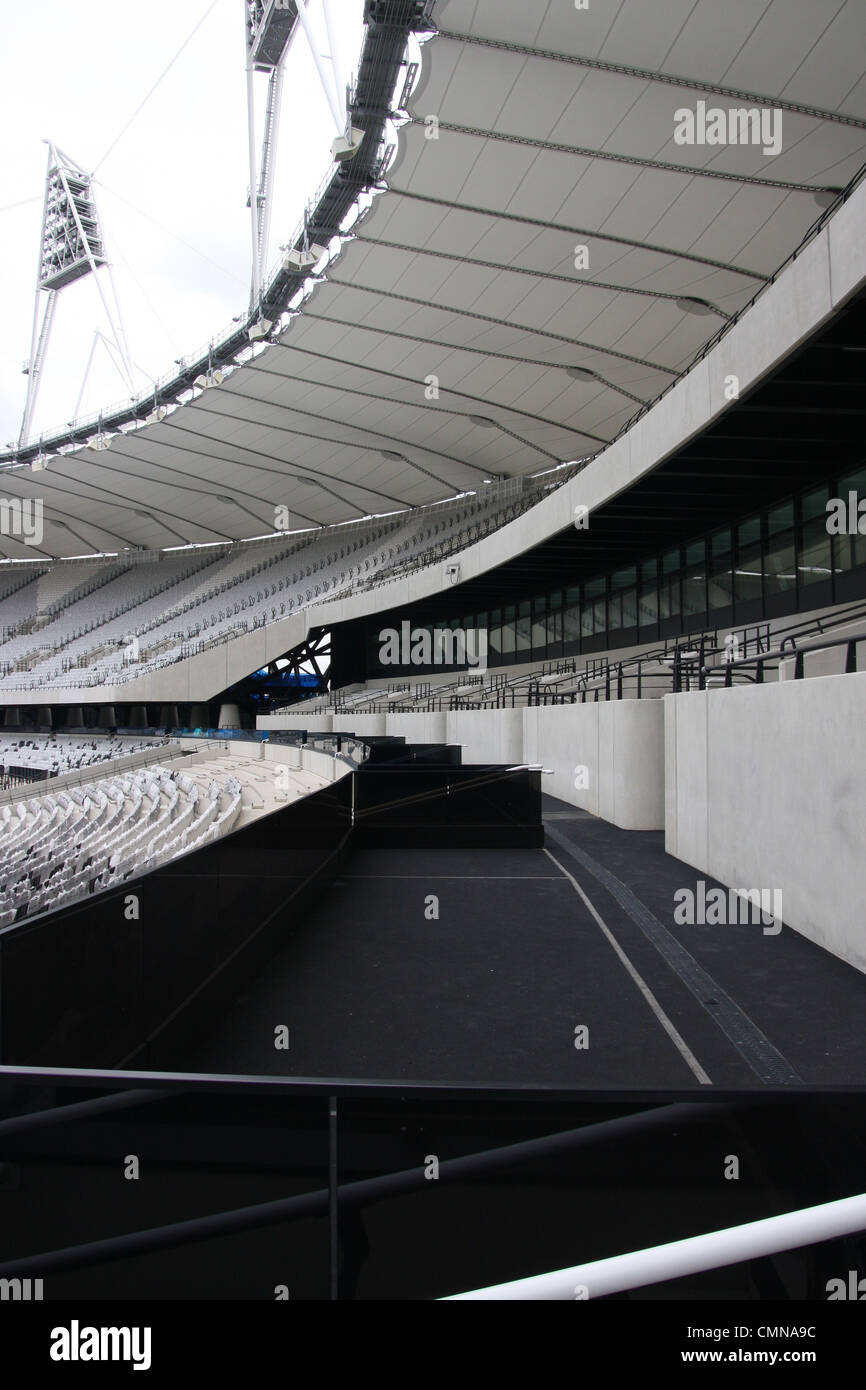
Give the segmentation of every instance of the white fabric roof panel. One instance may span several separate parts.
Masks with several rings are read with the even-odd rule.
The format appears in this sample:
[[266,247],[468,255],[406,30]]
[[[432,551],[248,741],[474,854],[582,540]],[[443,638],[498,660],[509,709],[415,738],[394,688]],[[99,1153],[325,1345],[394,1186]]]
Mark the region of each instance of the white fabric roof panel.
[[[52,460],[47,472],[6,471],[5,495],[45,498],[45,537],[40,551],[4,536],[2,550],[13,558],[133,545],[151,547],[255,535],[273,529],[274,507],[287,506],[298,526],[335,523],[401,506],[419,506],[476,486],[484,476],[530,474],[596,452],[624,426],[642,402],[654,399],[793,252],[820,213],[813,189],[848,186],[866,160],[866,5],[794,0],[594,0],[586,12],[557,0],[437,0],[432,17],[442,32],[424,45],[422,72],[387,185],[281,339],[162,423],[114,439],[107,454],[82,450]],[[677,109],[753,105],[782,106],[782,151],[770,156],[754,145],[678,145],[673,137]],[[697,317],[676,305],[678,295],[706,300],[720,312]],[[439,139],[426,139],[423,121],[431,113],[440,121]],[[567,366],[590,368],[597,380],[572,381]],[[439,378],[439,400],[425,399],[425,380]],[[588,246],[589,267],[575,268],[576,246]]]

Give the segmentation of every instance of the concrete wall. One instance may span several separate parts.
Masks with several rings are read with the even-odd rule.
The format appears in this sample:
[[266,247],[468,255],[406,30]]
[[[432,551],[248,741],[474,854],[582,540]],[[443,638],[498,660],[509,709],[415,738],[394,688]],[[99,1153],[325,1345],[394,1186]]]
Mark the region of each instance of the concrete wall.
[[333,725],[333,717],[329,714],[311,714],[303,711],[299,708],[296,712],[286,711],[285,713],[258,717],[256,722],[257,730],[282,730],[300,728],[306,729],[311,732],[331,733]]
[[[354,733],[361,737],[367,734],[374,736],[384,736],[386,732],[386,714],[356,714],[334,715],[332,721],[332,732],[343,732]],[[296,720],[294,727],[304,727],[302,720]]]
[[447,742],[447,716],[445,712],[431,712],[412,714],[392,714],[386,716],[386,727],[388,735],[406,738],[407,742],[440,744]]
[[553,775],[543,777],[543,791],[625,829],[661,829],[664,823],[664,717],[660,700],[628,700],[524,709],[524,760],[551,769]]
[[746,688],[665,697],[666,848],[668,852],[730,887],[781,889],[784,923],[866,972],[866,672]]
[[[494,711],[461,711],[411,714],[335,716],[334,731],[402,736],[409,742],[460,744],[463,764],[540,764],[553,774],[543,778],[542,790],[626,829],[661,829],[664,824],[664,713],[661,701],[620,701]],[[582,764],[587,770],[587,789],[575,788],[575,767]],[[296,715],[294,727],[313,727],[314,717]]]
[[523,753],[523,710],[517,709],[497,711],[455,711],[446,713],[446,743],[463,745],[462,760],[464,764],[485,763],[512,765],[526,762]]

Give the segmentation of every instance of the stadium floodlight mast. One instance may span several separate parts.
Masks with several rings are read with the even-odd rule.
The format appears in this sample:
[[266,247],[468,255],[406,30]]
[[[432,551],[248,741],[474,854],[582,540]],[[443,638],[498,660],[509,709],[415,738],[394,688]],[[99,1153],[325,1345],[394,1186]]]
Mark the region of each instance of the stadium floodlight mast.
[[[130,356],[120,309],[103,241],[92,189],[92,179],[79,165],[50,141],[46,141],[49,150],[30,356],[24,370],[29,380],[18,445],[24,444],[28,439],[60,290],[92,273],[102,302],[121,364],[122,374],[132,396],[134,390]],[[108,274],[114,306],[113,312],[97,272],[104,267]]]

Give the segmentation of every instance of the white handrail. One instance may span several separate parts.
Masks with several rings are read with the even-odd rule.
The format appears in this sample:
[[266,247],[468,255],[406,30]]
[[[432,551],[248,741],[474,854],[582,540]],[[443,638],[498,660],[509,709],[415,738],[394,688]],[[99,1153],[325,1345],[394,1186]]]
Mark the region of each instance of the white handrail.
[[455,1295],[440,1301],[540,1301],[596,1298],[729,1265],[866,1230],[866,1193],[824,1204],[573,1267]]

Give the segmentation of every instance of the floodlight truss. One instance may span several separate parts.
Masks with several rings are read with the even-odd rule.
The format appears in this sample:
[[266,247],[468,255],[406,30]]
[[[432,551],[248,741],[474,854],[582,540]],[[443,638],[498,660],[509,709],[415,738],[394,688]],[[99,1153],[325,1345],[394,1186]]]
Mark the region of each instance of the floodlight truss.
[[[111,272],[102,237],[90,176],[72,159],[49,141],[49,146],[40,252],[29,362],[25,368],[28,385],[19,443],[24,443],[29,432],[60,291],[76,281],[105,267]],[[132,391],[132,375],[124,329],[112,281],[115,313],[111,310],[100,281],[95,279],[123,366],[123,373]]]

